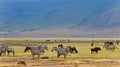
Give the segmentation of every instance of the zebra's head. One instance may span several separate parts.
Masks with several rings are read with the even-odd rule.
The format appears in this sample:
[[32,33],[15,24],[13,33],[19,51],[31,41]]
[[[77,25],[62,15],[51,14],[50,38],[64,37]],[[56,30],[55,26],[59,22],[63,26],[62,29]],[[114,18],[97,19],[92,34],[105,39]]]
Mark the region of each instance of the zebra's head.
[[59,49],[57,47],[53,47],[51,51],[54,52],[52,51],[57,51]]
[[32,47],[26,47],[24,51],[25,52],[32,49],[30,48]]

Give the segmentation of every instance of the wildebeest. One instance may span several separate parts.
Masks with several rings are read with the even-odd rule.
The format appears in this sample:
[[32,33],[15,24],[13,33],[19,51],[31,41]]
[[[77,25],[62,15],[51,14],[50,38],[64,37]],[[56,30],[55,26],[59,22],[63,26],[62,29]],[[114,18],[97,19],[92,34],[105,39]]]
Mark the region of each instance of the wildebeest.
[[42,52],[38,47],[31,47],[29,46],[25,48],[24,52],[25,52],[29,50],[30,50],[33,58],[34,60],[34,55],[38,55],[38,57],[39,59]]
[[91,43],[91,47],[93,47],[94,43]]
[[114,42],[105,42],[103,48],[106,48],[108,50],[114,50],[116,48],[115,44],[112,43]]
[[95,48],[91,48],[91,54],[94,52],[98,53],[99,49],[100,50],[102,49],[99,47],[93,47]]
[[64,45],[60,44],[59,43],[58,48],[63,48],[63,46]]
[[68,48],[70,53],[74,53],[72,52],[78,53],[78,49],[77,51],[76,47],[67,46],[67,48]]
[[50,40],[46,40],[46,42],[50,42]]
[[57,52],[57,57],[60,57],[60,55],[64,55],[64,57],[65,59],[68,52],[66,48],[61,48],[53,47],[52,50],[52,52],[55,51]]
[[116,42],[118,46],[119,42],[119,41]]

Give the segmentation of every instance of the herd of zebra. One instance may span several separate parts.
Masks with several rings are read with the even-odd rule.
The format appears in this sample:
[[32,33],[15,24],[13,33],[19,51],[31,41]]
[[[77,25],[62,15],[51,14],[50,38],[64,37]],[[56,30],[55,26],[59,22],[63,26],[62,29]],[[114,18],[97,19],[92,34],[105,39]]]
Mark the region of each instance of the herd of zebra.
[[11,52],[14,56],[15,54],[15,49],[14,48],[10,48],[6,45],[2,45],[0,48],[0,56],[4,55],[5,57],[7,51],[8,56]]
[[[78,49],[77,51],[76,47],[69,46],[65,47],[64,48],[63,44],[61,44],[56,47],[52,47],[52,51],[51,49],[52,52],[55,51],[57,52],[57,57],[61,57],[59,56],[64,55],[64,58],[66,58],[67,53],[78,53]],[[38,55],[39,58],[42,53],[43,55],[45,51],[49,49],[48,48],[47,46],[35,46],[37,47],[33,46],[26,46],[26,49],[25,47],[24,52],[27,52],[29,49],[34,60],[34,56],[37,55]],[[9,53],[13,53],[11,54],[15,55],[15,49],[14,48],[10,48],[6,45],[2,45],[0,48],[0,56],[5,55],[6,55],[6,52],[9,56]],[[114,50],[116,47],[114,43],[112,42],[105,42],[103,48],[106,48],[108,50]],[[94,47],[93,49],[93,42],[92,44],[91,53],[96,52],[97,54],[100,49],[101,51],[101,48],[99,47]]]
[[[59,45],[57,46],[59,47],[52,47],[52,51],[51,49],[52,52],[55,51],[57,52],[57,57],[60,57],[60,55],[64,55],[64,57],[65,59],[68,52],[73,53],[73,52],[78,53],[77,49],[76,48],[76,47],[67,46],[66,48],[62,46],[64,45],[61,44]],[[34,56],[37,55],[38,55],[38,58],[41,57],[39,56],[45,52],[45,50],[48,50],[48,47],[46,46],[41,46],[33,47],[27,46],[24,51],[24,52],[28,52],[26,51],[30,50],[33,58],[34,60]]]

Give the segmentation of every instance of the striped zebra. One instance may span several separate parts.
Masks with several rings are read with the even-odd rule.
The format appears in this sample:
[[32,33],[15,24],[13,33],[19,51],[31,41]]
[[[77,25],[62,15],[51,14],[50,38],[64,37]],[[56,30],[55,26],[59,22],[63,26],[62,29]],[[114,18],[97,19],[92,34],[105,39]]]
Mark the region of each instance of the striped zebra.
[[38,58],[40,58],[40,55],[44,52],[42,51],[47,50],[49,49],[45,46],[46,47],[37,46],[39,47],[31,47],[29,46],[25,48],[24,52],[27,52],[29,49],[31,53],[34,60],[34,56],[37,55],[38,55]]
[[7,53],[9,56],[11,52],[14,56],[15,54],[15,49],[13,48],[7,48]]
[[53,47],[51,51],[53,52],[54,51],[58,52],[57,53],[57,57],[60,57],[60,55],[64,55],[64,57],[65,59],[68,52],[66,48],[61,48]]
[[106,48],[108,50],[114,50],[116,48],[115,44],[112,43],[114,42],[105,42],[103,48]]

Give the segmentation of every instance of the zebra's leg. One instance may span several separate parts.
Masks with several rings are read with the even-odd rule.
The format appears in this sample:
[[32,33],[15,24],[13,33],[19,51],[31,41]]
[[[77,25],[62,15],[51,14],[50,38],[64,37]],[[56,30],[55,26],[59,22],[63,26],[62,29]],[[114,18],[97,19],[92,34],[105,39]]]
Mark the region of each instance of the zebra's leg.
[[34,54],[32,54],[33,58],[34,60]]
[[2,52],[0,52],[0,56],[2,56]]
[[40,58],[40,54],[39,53],[38,58]]
[[44,55],[44,51],[42,51],[42,55]]
[[7,51],[8,57],[9,55],[9,51]]
[[6,52],[2,52],[5,54],[2,55],[6,56]]
[[66,55],[64,55],[64,59],[66,59]]
[[58,52],[57,57],[60,58],[60,54]]
[[15,55],[15,52],[13,50],[13,55]]

